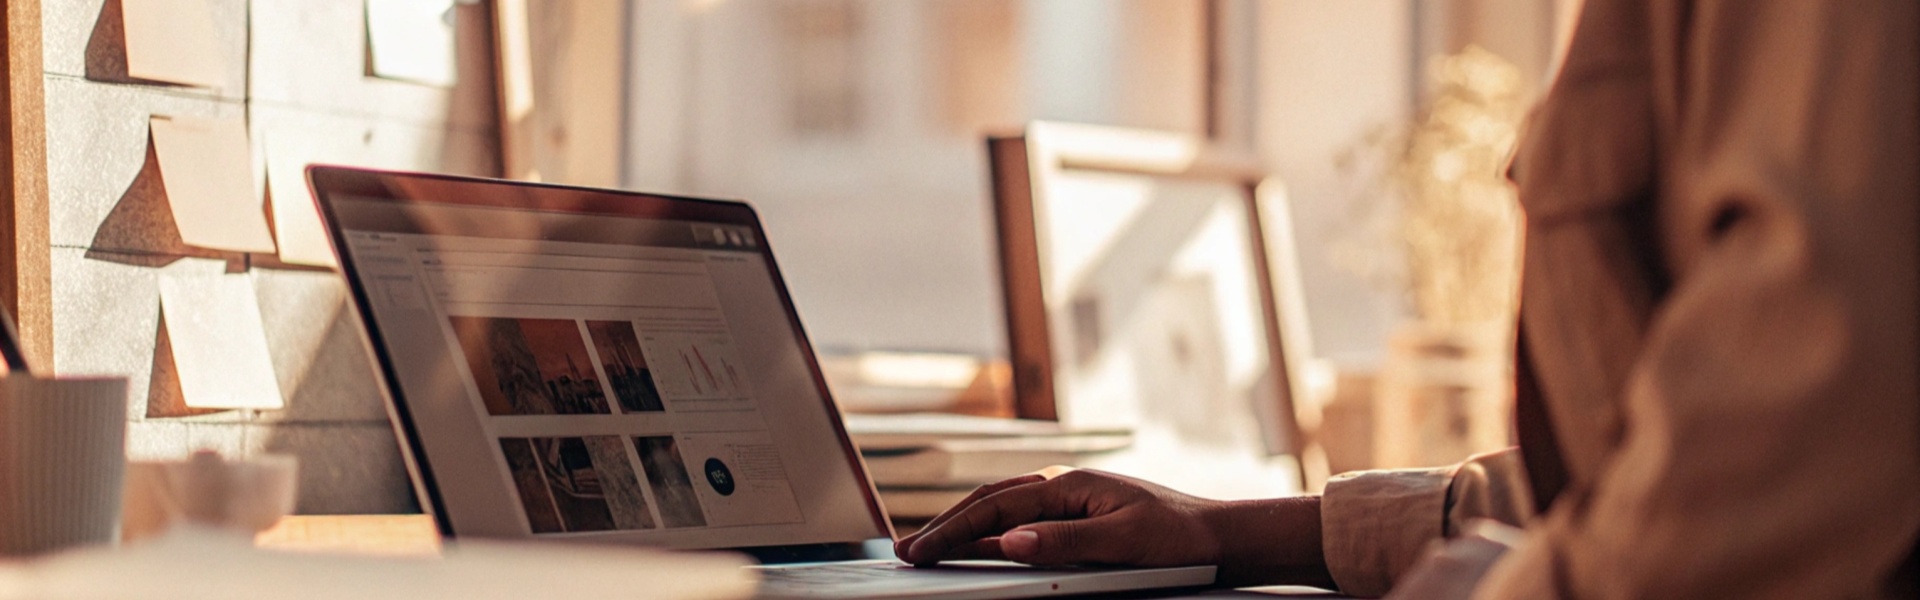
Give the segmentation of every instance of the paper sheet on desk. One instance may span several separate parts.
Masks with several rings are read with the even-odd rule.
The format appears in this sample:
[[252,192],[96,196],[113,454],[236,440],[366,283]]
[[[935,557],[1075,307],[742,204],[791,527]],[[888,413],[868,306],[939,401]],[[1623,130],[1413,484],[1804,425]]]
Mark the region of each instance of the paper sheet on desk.
[[714,600],[751,597],[757,583],[744,558],[721,554],[688,554],[630,547],[509,544],[502,542],[462,542],[450,545],[442,557],[401,559],[266,551],[249,547],[246,541],[195,532],[186,532],[128,548],[89,550],[0,567],[0,600],[30,599],[45,600],[137,598],[159,600],[323,599],[416,600],[424,598],[496,599],[640,597],[671,600]]

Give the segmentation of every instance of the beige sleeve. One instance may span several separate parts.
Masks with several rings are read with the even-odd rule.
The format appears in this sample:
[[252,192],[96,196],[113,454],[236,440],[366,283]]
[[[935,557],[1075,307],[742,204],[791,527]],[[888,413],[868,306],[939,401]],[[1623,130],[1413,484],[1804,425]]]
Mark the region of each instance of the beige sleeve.
[[1920,534],[1920,385],[1916,378],[1917,275],[1916,152],[1920,150],[1920,51],[1915,51],[1920,5],[1910,0],[1740,0],[1673,7],[1682,47],[1674,50],[1668,114],[1672,121],[1658,211],[1673,285],[1654,317],[1625,391],[1625,436],[1589,490],[1559,500],[1521,548],[1503,558],[1476,592],[1482,598],[1874,597]]
[[1526,520],[1531,502],[1517,451],[1511,449],[1475,457],[1456,466],[1425,469],[1363,471],[1341,475],[1329,480],[1321,503],[1323,551],[1331,573],[1343,594],[1374,598],[1386,593],[1398,577],[1414,565],[1430,542],[1453,534],[1470,518],[1490,518],[1518,526]]

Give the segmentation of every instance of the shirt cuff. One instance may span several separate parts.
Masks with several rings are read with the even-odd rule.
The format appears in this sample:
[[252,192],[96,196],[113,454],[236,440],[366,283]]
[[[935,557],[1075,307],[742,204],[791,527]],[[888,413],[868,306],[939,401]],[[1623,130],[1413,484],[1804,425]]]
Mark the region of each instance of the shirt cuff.
[[1550,545],[1543,534],[1537,532],[1530,535],[1513,550],[1501,557],[1478,584],[1471,596],[1474,600],[1498,600],[1521,599],[1548,600],[1562,597],[1555,584],[1555,567]]
[[1366,471],[1344,474],[1329,480],[1321,501],[1324,553],[1330,573],[1343,594],[1375,598],[1389,591],[1396,577],[1410,568],[1419,558],[1429,541],[1442,538],[1447,496],[1454,467],[1424,469]]

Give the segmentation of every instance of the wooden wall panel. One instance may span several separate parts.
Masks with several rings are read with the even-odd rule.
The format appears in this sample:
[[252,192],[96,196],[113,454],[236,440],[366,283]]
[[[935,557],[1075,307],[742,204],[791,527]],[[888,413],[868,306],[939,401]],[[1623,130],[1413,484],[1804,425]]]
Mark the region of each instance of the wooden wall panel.
[[0,187],[0,302],[15,315],[25,353],[41,369],[53,369],[53,329],[50,297],[51,281],[47,235],[48,214],[41,46],[41,16],[39,0],[7,0],[4,11],[4,43],[0,43],[0,58],[4,59],[6,74],[4,93],[0,93],[0,114],[7,115],[0,125],[0,176],[7,183]]

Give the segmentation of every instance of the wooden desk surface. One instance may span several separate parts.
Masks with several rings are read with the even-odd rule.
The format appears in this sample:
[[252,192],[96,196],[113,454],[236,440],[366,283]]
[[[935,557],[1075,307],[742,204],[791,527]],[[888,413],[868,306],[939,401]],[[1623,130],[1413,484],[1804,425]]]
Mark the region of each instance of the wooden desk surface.
[[331,552],[388,556],[438,555],[441,548],[441,539],[432,518],[426,515],[297,515],[285,517],[272,528],[255,536],[255,545],[261,548],[294,551]]
[[[257,547],[279,550],[347,553],[386,556],[428,556],[440,554],[441,539],[431,517],[424,515],[305,515],[285,517],[274,527],[257,535],[254,542]],[[1290,598],[1328,599],[1345,597],[1322,590],[1300,587],[1273,587],[1247,590],[1226,590],[1159,597],[1145,592],[1139,598],[1218,600]]]

